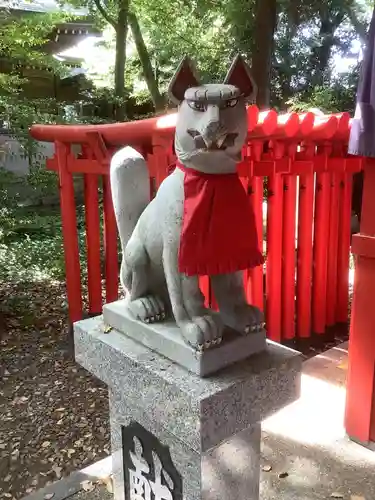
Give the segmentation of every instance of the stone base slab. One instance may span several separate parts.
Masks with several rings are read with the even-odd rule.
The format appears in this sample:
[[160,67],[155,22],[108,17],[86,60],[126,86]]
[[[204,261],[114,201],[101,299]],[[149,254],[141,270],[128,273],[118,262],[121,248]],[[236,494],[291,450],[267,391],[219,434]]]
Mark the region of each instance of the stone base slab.
[[224,333],[222,343],[203,352],[198,352],[184,341],[180,334],[180,330],[176,323],[172,320],[161,323],[146,324],[133,318],[127,311],[124,299],[104,305],[103,314],[104,323],[156,352],[177,363],[194,373],[202,377],[210,375],[232,364],[245,359],[266,349],[266,335],[264,330],[243,336],[228,328]]

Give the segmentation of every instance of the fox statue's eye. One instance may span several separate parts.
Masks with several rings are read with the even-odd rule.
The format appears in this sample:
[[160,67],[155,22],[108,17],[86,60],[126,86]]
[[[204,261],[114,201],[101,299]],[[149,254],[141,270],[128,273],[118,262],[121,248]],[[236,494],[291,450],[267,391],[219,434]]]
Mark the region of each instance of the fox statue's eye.
[[204,112],[207,108],[207,106],[204,102],[192,101],[188,101],[188,103],[189,107],[196,111]]
[[238,99],[231,99],[227,101],[226,106],[228,107],[232,107],[232,108],[236,106],[238,102]]

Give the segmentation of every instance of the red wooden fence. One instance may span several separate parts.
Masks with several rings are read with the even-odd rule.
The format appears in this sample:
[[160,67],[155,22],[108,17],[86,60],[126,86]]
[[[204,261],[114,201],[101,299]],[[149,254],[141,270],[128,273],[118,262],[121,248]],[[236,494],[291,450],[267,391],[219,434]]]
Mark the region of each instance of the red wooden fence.
[[[363,168],[363,159],[346,155],[350,124],[348,114],[320,117],[315,117],[310,113],[302,115],[292,114],[278,116],[274,111],[260,113],[254,105],[248,108],[248,139],[238,171],[255,211],[259,234],[259,241],[267,255],[265,267],[245,272],[245,283],[248,299],[265,310],[269,338],[278,341],[310,337],[312,333],[323,334],[328,327],[340,322],[346,322],[348,314],[348,285],[352,175]],[[31,135],[37,140],[55,142],[55,156],[47,161],[47,168],[59,172],[68,301],[71,321],[80,320],[83,314],[82,284],[79,254],[73,175],[84,175],[84,188],[88,281],[88,313],[100,313],[102,308],[102,277],[105,283],[105,302],[115,301],[118,296],[118,275],[117,234],[109,183],[109,163],[113,152],[125,145],[133,146],[145,156],[149,165],[151,194],[155,192],[174,162],[173,141],[176,114],[141,121],[118,124],[91,126],[77,126],[33,125]],[[103,235],[101,235],[98,187],[101,180],[103,188]],[[214,307],[208,278],[200,280],[207,302]],[[266,184],[267,190],[266,228],[263,233],[264,188]],[[83,150],[79,156],[73,156],[71,144],[80,144]],[[101,264],[101,238],[104,243],[104,277]]]

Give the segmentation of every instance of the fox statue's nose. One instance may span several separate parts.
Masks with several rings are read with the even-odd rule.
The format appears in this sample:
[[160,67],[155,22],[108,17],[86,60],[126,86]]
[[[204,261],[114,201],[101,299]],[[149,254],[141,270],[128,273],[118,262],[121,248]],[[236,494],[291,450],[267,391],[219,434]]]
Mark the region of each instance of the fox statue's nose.
[[220,111],[219,107],[215,105],[210,105],[205,113],[205,124],[204,122],[201,124],[202,128],[201,130],[202,136],[206,138],[208,141],[213,142],[215,141],[217,137],[221,127],[220,118]]
[[213,121],[213,120],[209,122],[206,127],[205,134],[204,134],[209,140],[214,141],[216,138],[220,129],[220,121],[218,120]]

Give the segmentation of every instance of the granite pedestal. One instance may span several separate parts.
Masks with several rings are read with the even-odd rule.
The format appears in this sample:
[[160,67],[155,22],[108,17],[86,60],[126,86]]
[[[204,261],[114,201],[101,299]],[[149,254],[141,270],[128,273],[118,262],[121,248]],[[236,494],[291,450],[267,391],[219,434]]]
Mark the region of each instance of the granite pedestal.
[[261,421],[299,397],[301,361],[300,354],[269,341],[265,351],[224,369],[208,378],[201,378],[115,330],[104,333],[102,316],[75,323],[76,361],[109,386],[113,466],[116,500],[259,500],[259,488]]
[[127,312],[124,299],[113,302],[103,306],[103,320],[105,324],[128,336],[159,354],[169,359],[201,377],[210,375],[225,367],[243,360],[266,349],[266,334],[264,330],[253,332],[249,335],[242,335],[228,328],[224,331],[222,343],[203,352],[199,352],[185,342],[175,321],[169,319],[159,323],[147,324],[137,320]]

